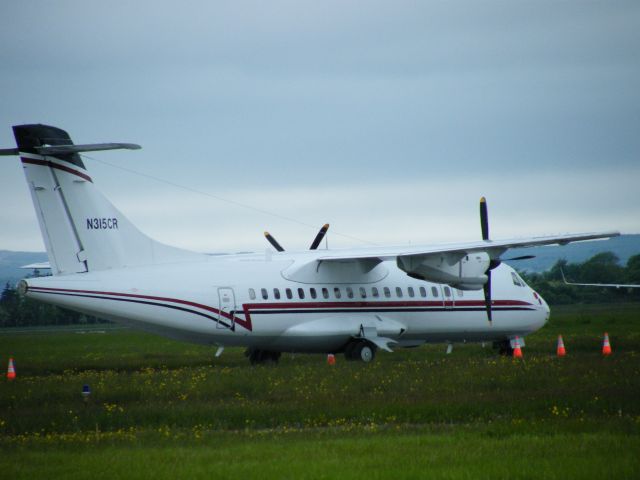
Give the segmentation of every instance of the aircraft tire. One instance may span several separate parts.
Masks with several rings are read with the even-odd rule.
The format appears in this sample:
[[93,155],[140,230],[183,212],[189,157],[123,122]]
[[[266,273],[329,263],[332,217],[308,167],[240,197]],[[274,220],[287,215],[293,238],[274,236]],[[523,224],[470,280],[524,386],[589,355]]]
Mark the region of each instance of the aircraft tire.
[[354,350],[358,343],[358,341],[350,341],[345,348],[344,354],[347,361],[353,361],[358,359],[354,356]]
[[356,343],[354,348],[352,352],[354,359],[361,361],[365,363],[369,363],[373,361],[375,357],[376,350],[375,346],[365,340],[361,340]]
[[249,358],[250,364],[253,365],[272,363],[277,364],[281,355],[281,352],[263,350],[259,349],[250,349],[245,353]]
[[512,348],[509,340],[505,340],[498,342],[494,342],[494,348],[498,350],[499,355],[504,356],[513,356],[513,348]]

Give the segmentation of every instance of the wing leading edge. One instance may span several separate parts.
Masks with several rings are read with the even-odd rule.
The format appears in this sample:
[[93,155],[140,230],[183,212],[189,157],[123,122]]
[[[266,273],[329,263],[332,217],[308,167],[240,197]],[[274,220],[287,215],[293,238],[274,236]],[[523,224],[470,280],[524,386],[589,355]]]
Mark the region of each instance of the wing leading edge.
[[619,232],[612,231],[608,232],[601,232],[532,237],[501,240],[486,240],[458,243],[434,245],[419,245],[388,247],[375,247],[329,251],[325,252],[316,259],[326,261],[377,259],[381,261],[386,260],[392,260],[398,257],[440,254],[450,254],[463,256],[478,252],[485,252],[492,258],[497,258],[508,249],[550,245],[564,245],[574,242],[612,238],[620,235]]

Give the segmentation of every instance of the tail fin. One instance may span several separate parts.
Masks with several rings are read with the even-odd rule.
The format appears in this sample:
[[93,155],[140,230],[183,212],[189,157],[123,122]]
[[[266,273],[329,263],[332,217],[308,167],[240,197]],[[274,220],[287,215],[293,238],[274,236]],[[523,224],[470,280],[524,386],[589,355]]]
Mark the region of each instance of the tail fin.
[[[157,242],[142,233],[115,208],[97,189],[77,152],[91,150],[90,146],[74,146],[67,132],[55,127],[43,125],[22,125],[13,127],[15,137],[50,262],[54,275],[60,275],[92,271],[197,259],[204,255],[168,246]],[[99,144],[93,150],[115,148],[135,148],[127,144]]]

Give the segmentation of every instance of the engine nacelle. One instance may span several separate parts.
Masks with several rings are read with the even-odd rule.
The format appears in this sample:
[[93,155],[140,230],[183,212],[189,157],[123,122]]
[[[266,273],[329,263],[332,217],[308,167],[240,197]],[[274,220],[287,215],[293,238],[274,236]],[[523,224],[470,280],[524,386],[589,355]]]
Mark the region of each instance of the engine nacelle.
[[486,272],[491,264],[489,254],[482,252],[467,254],[450,254],[452,253],[419,255],[397,256],[397,266],[411,277],[438,283],[444,283],[461,290],[480,290],[487,282]]

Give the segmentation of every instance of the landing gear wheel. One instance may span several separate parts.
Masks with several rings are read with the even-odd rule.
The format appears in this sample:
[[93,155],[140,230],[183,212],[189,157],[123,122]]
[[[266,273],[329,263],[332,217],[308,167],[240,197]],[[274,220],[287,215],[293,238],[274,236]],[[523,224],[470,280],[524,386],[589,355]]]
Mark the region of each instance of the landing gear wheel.
[[354,341],[353,341],[349,343],[348,343],[346,347],[345,346],[344,354],[347,361],[352,361],[356,360],[356,357],[354,357],[353,352],[358,342]]
[[281,352],[271,351],[250,348],[245,351],[245,354],[249,359],[251,365],[265,364],[272,363],[277,364],[281,355]]
[[359,360],[365,363],[371,363],[375,357],[376,350],[375,346],[364,340],[359,340],[355,345],[352,351],[352,356],[355,360]]
[[513,356],[513,349],[509,340],[502,340],[504,341],[494,342],[493,344],[493,348],[498,350],[498,353],[503,356]]

